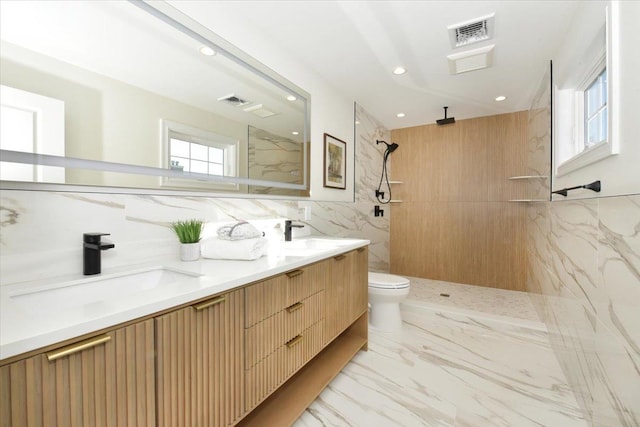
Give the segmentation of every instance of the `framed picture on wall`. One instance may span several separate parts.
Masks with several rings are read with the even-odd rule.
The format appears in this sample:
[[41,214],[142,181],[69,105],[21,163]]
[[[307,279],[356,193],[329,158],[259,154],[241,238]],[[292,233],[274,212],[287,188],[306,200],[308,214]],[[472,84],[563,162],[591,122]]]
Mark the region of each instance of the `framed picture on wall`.
[[346,142],[345,142],[326,133],[324,135],[324,187],[340,189],[346,189]]

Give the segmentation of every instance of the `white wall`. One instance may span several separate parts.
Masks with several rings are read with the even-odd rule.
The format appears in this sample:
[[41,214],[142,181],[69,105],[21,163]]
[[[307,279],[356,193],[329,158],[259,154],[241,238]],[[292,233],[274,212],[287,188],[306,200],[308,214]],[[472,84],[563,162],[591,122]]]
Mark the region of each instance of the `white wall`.
[[[565,39],[554,58],[554,83],[561,87],[570,84],[572,69],[580,59],[586,48],[585,44],[593,39],[598,29],[598,21],[604,22],[604,7],[607,3],[611,4],[611,63],[609,74],[613,87],[610,113],[613,119],[612,128],[612,137],[619,145],[619,154],[607,158],[560,177],[554,177],[554,190],[588,183],[597,180],[602,181],[602,192],[596,196],[607,196],[640,193],[640,108],[640,33],[637,26],[640,21],[640,1],[609,1],[584,2],[574,18]],[[596,197],[595,193],[586,190],[570,193],[568,198]],[[561,130],[568,123],[566,118],[558,119],[558,114],[567,114],[556,109],[556,131]],[[554,145],[559,144],[563,135],[556,132],[554,136]],[[564,198],[555,195],[554,200]]]
[[[227,2],[177,1],[169,1],[170,4],[208,28],[218,35],[311,94],[311,198],[315,200],[352,201],[354,197],[354,170],[350,166],[354,164],[354,114],[353,99],[348,99],[314,71],[296,61],[290,53],[278,48],[277,44],[269,40],[269,36],[250,27],[242,17],[235,14]],[[328,189],[323,187],[323,136],[324,132],[347,142],[347,190]],[[304,23],[298,23],[303,31]]]

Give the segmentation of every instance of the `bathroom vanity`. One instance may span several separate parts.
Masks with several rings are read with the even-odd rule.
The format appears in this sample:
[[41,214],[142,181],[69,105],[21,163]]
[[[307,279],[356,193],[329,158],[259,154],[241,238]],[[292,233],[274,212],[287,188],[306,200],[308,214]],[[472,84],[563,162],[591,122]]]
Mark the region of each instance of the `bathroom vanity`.
[[[3,286],[2,358],[0,369],[0,426],[60,425],[213,426],[290,426],[331,380],[360,349],[367,350],[367,240],[309,238],[284,244],[273,254],[251,262],[202,260],[194,263],[164,263],[163,269],[183,271],[185,278],[172,279],[176,282],[130,295],[134,303],[115,304],[107,296],[98,302],[86,299],[82,306],[39,315],[18,302],[21,296],[61,289],[49,283],[21,284]],[[64,286],[69,289],[96,285],[92,282]]]

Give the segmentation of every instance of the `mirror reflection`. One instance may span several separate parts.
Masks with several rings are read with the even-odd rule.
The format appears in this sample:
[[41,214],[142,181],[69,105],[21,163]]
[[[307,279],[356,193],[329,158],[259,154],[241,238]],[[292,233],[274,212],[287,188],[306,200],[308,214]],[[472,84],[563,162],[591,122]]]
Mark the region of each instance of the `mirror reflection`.
[[308,195],[308,95],[284,80],[262,72],[232,56],[201,35],[207,30],[188,34],[173,27],[170,23],[128,2],[2,2],[1,19],[1,149],[163,169],[167,173],[134,174],[92,170],[79,167],[69,168],[2,162],[2,180],[132,188],[299,195]]

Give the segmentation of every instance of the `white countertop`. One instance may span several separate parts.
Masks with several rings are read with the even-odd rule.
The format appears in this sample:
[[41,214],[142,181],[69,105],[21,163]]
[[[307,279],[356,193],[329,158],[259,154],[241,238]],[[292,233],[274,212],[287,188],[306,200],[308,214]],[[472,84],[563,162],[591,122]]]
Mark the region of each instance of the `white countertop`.
[[[0,289],[0,360],[136,319],[226,291],[370,244],[368,240],[355,239],[321,238],[315,236],[310,238],[272,244],[269,254],[255,261],[234,261],[202,259],[194,262],[183,262],[173,259],[159,259],[152,262],[114,269],[103,268],[101,276],[68,276],[36,281],[3,285]],[[188,274],[187,278],[150,289],[141,289],[124,297],[116,292],[106,294],[98,300],[86,302],[73,297],[73,289],[80,289],[84,282],[120,275],[124,273],[149,270],[158,267]],[[64,294],[58,294],[56,299],[47,297],[63,289],[59,284],[64,284]]]

